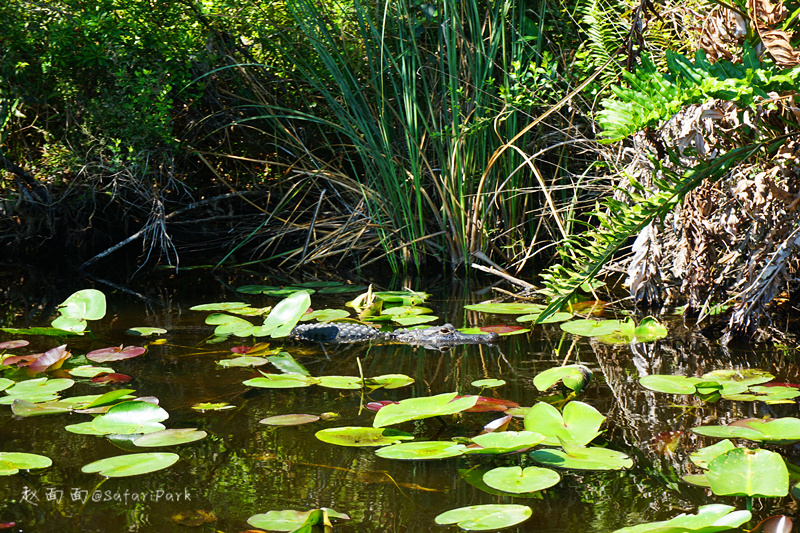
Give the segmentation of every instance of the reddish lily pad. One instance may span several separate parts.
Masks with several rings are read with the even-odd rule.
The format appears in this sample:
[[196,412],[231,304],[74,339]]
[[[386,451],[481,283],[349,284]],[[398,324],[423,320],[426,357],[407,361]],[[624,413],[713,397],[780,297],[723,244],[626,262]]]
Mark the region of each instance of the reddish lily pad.
[[29,345],[29,341],[20,339],[15,339],[17,340],[13,340],[2,342],[0,342],[0,350],[4,350],[17,348],[22,347]]
[[132,380],[132,376],[124,374],[118,373],[108,373],[92,378],[91,381],[92,383],[101,384],[107,384],[126,383]]
[[103,363],[133,358],[141,355],[145,353],[146,349],[142,347],[132,346],[125,346],[121,345],[118,347],[110,347],[92,351],[85,355],[88,360],[98,363]]

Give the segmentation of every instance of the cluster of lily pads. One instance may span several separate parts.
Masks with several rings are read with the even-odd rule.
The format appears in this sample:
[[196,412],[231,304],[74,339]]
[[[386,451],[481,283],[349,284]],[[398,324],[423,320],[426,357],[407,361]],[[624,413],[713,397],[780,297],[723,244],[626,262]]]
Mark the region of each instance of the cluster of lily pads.
[[[17,356],[6,352],[29,345],[24,339],[0,343],[0,363],[6,370],[6,377],[0,378],[0,388],[5,394],[0,400],[0,404],[9,405],[15,416],[28,417],[69,413],[93,415],[93,421],[65,426],[66,430],[75,433],[104,436],[115,441],[118,446],[129,449],[178,445],[204,438],[206,433],[195,429],[167,429],[160,422],[168,418],[168,413],[157,405],[157,399],[132,397],[133,389],[120,389],[101,394],[61,398],[61,394],[81,379],[91,380],[95,384],[117,383],[129,380],[130,376],[117,375],[113,369],[84,363],[106,363],[137,357],[147,352],[144,347],[126,346],[103,348],[75,358],[65,344],[42,353]],[[82,335],[87,328],[87,320],[99,320],[105,316],[106,302],[102,292],[90,288],[73,294],[59,306],[60,316],[53,321],[50,328],[32,328],[28,330],[4,329],[11,332],[57,336]],[[106,478],[138,475],[166,468],[176,462],[180,456],[172,453],[134,453],[105,459],[86,464],[81,471],[88,473],[98,473]],[[52,460],[42,455],[19,452],[1,452],[0,457],[0,475],[13,475],[21,469],[44,468],[52,465]],[[58,371],[71,377],[65,378],[33,377],[48,371]]]

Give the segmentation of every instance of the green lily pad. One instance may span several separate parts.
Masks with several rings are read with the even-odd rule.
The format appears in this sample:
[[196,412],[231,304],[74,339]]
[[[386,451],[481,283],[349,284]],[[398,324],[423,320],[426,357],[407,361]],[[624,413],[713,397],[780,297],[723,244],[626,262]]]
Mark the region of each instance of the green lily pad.
[[310,306],[310,293],[304,289],[293,293],[279,302],[272,310],[265,320],[263,325],[255,336],[264,336],[269,335],[274,338],[286,337],[296,325],[299,320],[306,312]]
[[396,443],[403,440],[411,440],[414,438],[411,434],[389,428],[347,427],[336,427],[318,431],[315,435],[318,439],[324,442],[341,446],[357,447],[384,446]]
[[302,366],[296,359],[286,352],[281,352],[276,355],[272,355],[268,357],[269,362],[277,369],[284,373],[291,374],[298,374],[310,376],[310,374],[305,367]]
[[717,457],[735,449],[734,445],[730,440],[726,439],[713,445],[702,448],[691,454],[690,459],[694,464],[701,468],[706,469],[708,468],[708,464]]
[[524,469],[518,466],[513,466],[509,467],[501,467],[495,468],[487,472],[483,477],[483,481],[489,486],[498,490],[511,493],[525,493],[534,492],[548,488],[555,485],[561,480],[561,476],[556,472],[549,469],[531,466]]
[[22,417],[43,416],[47,415],[67,413],[73,410],[69,405],[59,405],[59,401],[50,402],[34,403],[24,400],[16,400],[11,404],[12,412],[15,416]]
[[668,332],[667,328],[656,319],[652,317],[644,317],[634,329],[634,342],[649,342],[667,337]]
[[320,310],[315,310],[310,313],[306,313],[300,317],[299,321],[307,321],[316,320],[320,322],[327,322],[349,318],[350,313],[343,309],[318,309]]
[[356,292],[362,292],[368,289],[368,286],[359,285],[341,285],[337,286],[332,286],[323,288],[319,290],[319,293],[324,294],[342,294]]
[[712,504],[699,507],[697,515],[681,514],[669,520],[656,522],[618,529],[612,533],[713,533],[735,529],[749,521],[751,517],[751,512],[743,510],[737,511],[734,507],[720,504]]
[[717,457],[709,463],[706,477],[714,494],[721,496],[727,495],[757,497],[781,497],[787,495],[789,490],[789,476],[785,461],[780,454],[766,450],[760,449],[736,448]]
[[487,505],[478,505],[458,508],[439,514],[435,519],[436,523],[442,525],[456,524],[462,529],[469,531],[488,531],[511,527],[525,521],[531,517],[533,511],[528,506],[508,504],[489,504]]
[[349,389],[358,389],[362,388],[362,378],[355,376],[321,376],[318,378],[318,385],[325,388],[342,389],[344,390]]
[[392,303],[396,302],[408,306],[417,305],[422,303],[431,295],[427,293],[412,291],[381,291],[377,292],[373,292],[373,297],[378,300]]
[[73,424],[65,426],[65,430],[71,433],[85,435],[100,436],[104,436],[112,433],[108,431],[101,431],[94,428],[92,421],[82,422],[84,423]]
[[400,460],[428,460],[449,458],[463,455],[466,447],[462,444],[457,444],[450,441],[420,441],[395,444],[382,448],[376,451],[376,455],[384,458]]
[[486,379],[476,380],[471,383],[472,386],[480,388],[494,388],[502,386],[506,384],[506,380],[496,379],[492,379],[488,378]]
[[373,425],[376,428],[408,421],[453,414],[466,410],[474,406],[478,400],[478,396],[466,396],[456,399],[458,392],[452,392],[429,397],[422,397],[403,400],[396,404],[386,405],[377,412]]
[[133,389],[118,389],[104,394],[97,397],[85,406],[87,409],[109,404],[121,399],[129,399],[129,394],[136,391]]
[[391,389],[395,389],[404,387],[414,383],[414,379],[404,374],[387,374],[366,379],[365,383],[368,388],[375,389],[380,388]]
[[[541,324],[565,322],[573,318],[573,314],[568,312],[556,312],[540,322]],[[517,322],[535,322],[541,314],[541,311],[536,313],[523,315],[516,318]]]
[[262,514],[252,515],[247,521],[249,525],[271,531],[287,532],[310,533],[312,526],[325,526],[330,527],[331,523],[330,519],[350,520],[349,516],[331,509],[322,508],[309,511],[298,511],[294,510],[272,511]]
[[634,327],[632,321],[622,321],[613,319],[606,320],[580,319],[562,323],[560,326],[562,330],[576,335],[590,337],[599,337],[621,332],[630,329],[631,337],[633,332]]
[[16,474],[21,470],[27,470],[45,468],[52,465],[52,460],[45,456],[35,454],[19,452],[0,452],[0,476],[7,476]]
[[298,388],[307,387],[313,384],[319,383],[319,379],[299,374],[266,374],[262,377],[254,378],[243,382],[244,386],[249,386],[263,388]]
[[676,375],[651,375],[642,377],[639,381],[640,385],[648,389],[653,391],[671,394],[693,394],[697,391],[696,384],[703,381],[701,378]]
[[205,324],[218,326],[214,329],[214,334],[218,336],[226,336],[233,335],[239,337],[246,337],[254,334],[256,328],[252,323],[245,319],[228,314],[214,313],[205,318]]
[[56,337],[63,337],[80,335],[83,333],[70,331],[53,327],[32,327],[30,328],[0,328],[1,331],[16,335],[36,335]]
[[391,320],[396,323],[403,326],[413,326],[431,322],[438,320],[438,316],[428,315],[418,315],[420,316],[406,317],[396,317]]
[[483,303],[463,306],[468,310],[486,313],[498,314],[527,315],[534,314],[538,316],[545,309],[545,305],[524,303]]
[[630,468],[633,464],[633,460],[624,453],[605,448],[576,446],[571,448],[569,452],[556,449],[545,449],[535,450],[529,454],[533,460],[544,465],[558,468],[584,470],[618,470]]
[[771,420],[764,420],[756,419],[744,421],[744,426],[737,425],[719,426],[703,426],[692,428],[695,433],[708,436],[722,438],[740,438],[760,442],[776,444],[789,444],[800,441],[800,419],[792,417],[787,417]]
[[755,385],[749,387],[747,393],[740,393],[730,394],[723,391],[722,395],[725,399],[733,401],[762,401],[769,404],[796,403],[792,400],[800,395],[800,391],[794,387],[779,386],[769,387]]
[[68,371],[71,376],[76,377],[92,378],[100,374],[109,373],[114,373],[114,369],[109,367],[99,367],[91,365],[82,365],[77,367],[69,369]]
[[234,358],[216,361],[218,365],[224,368],[251,367],[261,366],[270,362],[269,359],[255,356],[242,356]]
[[732,381],[742,383],[746,385],[756,385],[769,382],[774,379],[774,376],[768,372],[758,369],[744,369],[736,370],[728,369],[726,370],[717,370],[706,373],[702,377],[702,381],[714,381],[720,383],[727,381]]
[[25,400],[34,403],[56,400],[58,397],[57,393],[73,386],[75,382],[71,379],[60,378],[56,379],[49,379],[45,377],[18,382],[4,391],[10,396],[0,399],[0,404],[11,404],[16,399]]
[[590,383],[593,376],[592,372],[585,365],[576,364],[558,367],[554,367],[537,374],[534,379],[534,385],[538,390],[543,391],[547,390],[560,381],[569,389],[578,392],[584,390],[586,386]]
[[134,327],[126,330],[126,334],[134,336],[143,336],[162,335],[167,333],[166,329],[154,327]]
[[467,448],[466,454],[502,454],[531,448],[544,441],[544,436],[538,433],[527,431],[503,431],[501,432],[492,432],[477,436],[471,439],[473,443],[478,444],[481,448]]
[[86,327],[86,320],[98,320],[104,317],[106,313],[106,302],[105,295],[100,291],[93,289],[85,289],[74,293],[59,305],[58,310],[61,315],[51,323],[52,327],[76,333],[84,331]]
[[571,401],[564,408],[563,415],[553,406],[544,402],[540,402],[533,406],[525,416],[524,421],[525,430],[542,434],[545,438],[544,444],[554,446],[560,445],[560,439],[583,445],[587,444],[599,435],[599,429],[605,419],[595,408],[582,402]]
[[125,477],[144,474],[167,468],[175,463],[179,458],[178,454],[170,453],[138,453],[113,457],[93,462],[82,467],[81,471],[85,473],[98,473],[105,477]]
[[199,411],[218,411],[231,409],[235,408],[235,406],[225,402],[200,402],[202,403],[197,403],[192,406],[192,409]]
[[0,378],[0,391],[2,391],[14,385],[16,382],[10,379],[4,378]]
[[149,433],[165,429],[160,421],[168,419],[169,415],[163,408],[145,401],[128,401],[113,406],[103,415],[96,417],[92,422],[92,427],[99,432],[118,434],[128,434]]
[[277,426],[288,426],[301,425],[318,421],[320,417],[316,415],[300,414],[288,414],[284,415],[278,415],[265,418],[259,421],[261,424]]
[[153,447],[172,446],[194,442],[202,439],[207,436],[207,432],[191,428],[182,428],[178,429],[167,429],[145,434],[137,438],[133,442],[134,445],[140,447]]
[[234,309],[238,309],[242,308],[249,307],[249,304],[245,302],[218,302],[214,303],[202,304],[190,307],[190,310],[195,311],[226,311]]

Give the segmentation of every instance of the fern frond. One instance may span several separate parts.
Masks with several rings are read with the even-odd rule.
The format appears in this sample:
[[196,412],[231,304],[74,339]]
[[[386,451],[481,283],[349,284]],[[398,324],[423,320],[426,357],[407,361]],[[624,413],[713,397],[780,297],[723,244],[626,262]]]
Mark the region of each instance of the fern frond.
[[705,180],[715,181],[754,152],[764,147],[766,143],[758,143],[731,150],[713,161],[699,163],[680,176],[656,163],[664,178],[653,180],[658,189],[654,194],[646,197],[640,189],[633,192],[625,191],[630,199],[630,203],[607,199],[591,214],[599,220],[598,226],[578,235],[569,237],[561,242],[559,251],[568,266],[558,265],[551,267],[542,275],[547,291],[553,298],[547,307],[537,318],[536,323],[540,323],[563,307],[581,287],[589,284],[600,271],[627,243],[631,236],[636,235],[655,219],[662,218],[677,206],[689,192],[696,188]]

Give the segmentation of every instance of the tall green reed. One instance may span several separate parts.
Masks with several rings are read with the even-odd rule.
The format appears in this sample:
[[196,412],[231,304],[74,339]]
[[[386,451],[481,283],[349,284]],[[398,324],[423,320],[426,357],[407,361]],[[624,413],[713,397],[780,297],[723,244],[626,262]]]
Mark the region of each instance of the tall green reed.
[[[328,169],[332,159],[340,162],[342,172],[358,179],[365,207],[393,270],[401,270],[409,264],[421,264],[430,255],[455,265],[469,262],[471,253],[482,252],[506,262],[526,251],[526,240],[535,232],[539,198],[524,151],[536,130],[527,131],[515,144],[522,149],[505,151],[499,160],[488,164],[498,149],[524,129],[537,105],[530,92],[532,78],[544,78],[540,50],[527,45],[537,34],[520,6],[509,0],[490,2],[463,2],[449,0],[428,4],[399,0],[367,5],[358,0],[349,5],[309,0],[288,0],[286,6],[298,29],[280,44],[280,61],[288,62],[292,77],[302,81],[297,92],[305,98],[302,109],[263,103],[264,116],[284,122],[302,120],[312,128],[302,141],[303,165]],[[287,136],[284,142],[300,143],[298,136]]]

